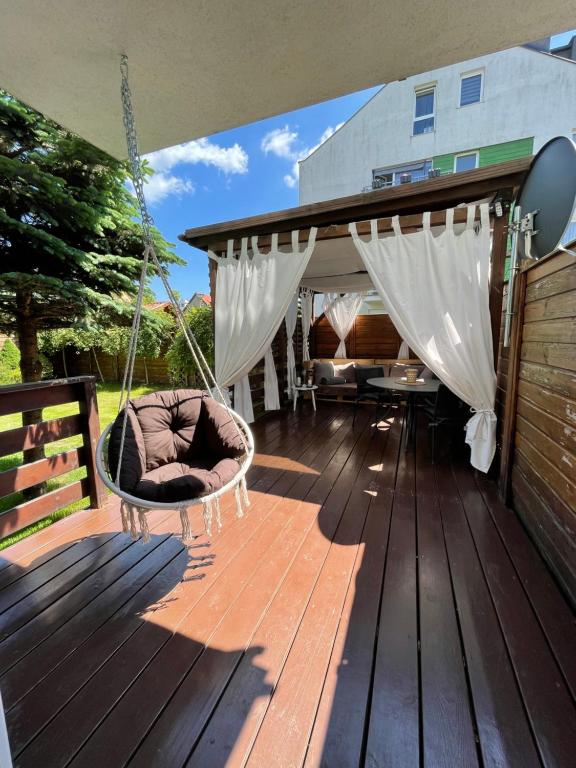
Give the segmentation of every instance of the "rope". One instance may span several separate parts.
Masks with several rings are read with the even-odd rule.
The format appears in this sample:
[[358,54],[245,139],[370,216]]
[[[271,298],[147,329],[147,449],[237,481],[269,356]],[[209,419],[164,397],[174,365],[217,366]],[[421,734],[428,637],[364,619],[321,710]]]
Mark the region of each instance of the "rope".
[[[129,81],[128,60],[126,55],[121,56],[121,96],[125,131],[131,174],[140,211],[145,247],[136,308],[132,326],[129,348],[123,379],[119,408],[125,407],[116,482],[118,486],[123,454],[128,413],[125,404],[130,398],[138,335],[141,317],[144,289],[150,256],[167,293],[194,361],[200,373],[205,388],[209,393],[214,388],[233,423],[241,440],[245,454],[249,455],[249,448],[245,436],[228,405],[220,387],[214,376],[201,348],[188,325],[155,252],[152,233],[153,220],[147,208],[144,192],[144,181]],[[207,382],[212,379],[212,386]]]

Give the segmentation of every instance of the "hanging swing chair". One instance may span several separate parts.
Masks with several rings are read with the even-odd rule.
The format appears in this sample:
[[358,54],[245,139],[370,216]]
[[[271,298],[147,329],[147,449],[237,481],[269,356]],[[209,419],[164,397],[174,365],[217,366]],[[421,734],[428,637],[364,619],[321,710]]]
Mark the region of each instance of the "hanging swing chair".
[[[99,440],[96,453],[97,471],[105,485],[120,498],[123,529],[136,539],[140,533],[145,543],[150,536],[147,514],[153,510],[179,510],[184,542],[192,537],[189,515],[189,508],[202,504],[205,531],[211,536],[213,515],[220,530],[221,526],[220,497],[234,488],[237,516],[242,516],[249,503],[245,477],[254,457],[253,436],[246,422],[230,408],[194,335],[187,323],[155,253],[152,232],[152,220],[148,212],[143,190],[144,186],[129,87],[127,57],[122,55],[121,65],[123,114],[131,173],[140,210],[145,246],[117,417],[104,431]],[[135,399],[130,398],[145,286],[150,266],[155,269],[163,284],[205,389],[158,392]]]

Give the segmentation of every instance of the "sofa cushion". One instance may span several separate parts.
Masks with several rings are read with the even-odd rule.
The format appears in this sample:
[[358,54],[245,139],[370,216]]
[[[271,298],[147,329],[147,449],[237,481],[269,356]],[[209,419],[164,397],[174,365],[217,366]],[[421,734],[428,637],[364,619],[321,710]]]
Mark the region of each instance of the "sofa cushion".
[[325,382],[322,381],[334,377],[335,373],[333,361],[328,361],[324,362],[316,361],[314,364],[314,382],[317,386]]
[[356,365],[353,363],[348,363],[344,364],[334,364],[334,372],[335,376],[339,376],[344,378],[347,383],[354,383],[356,380]]
[[205,462],[197,461],[192,463],[172,462],[156,468],[144,474],[140,479],[135,488],[135,495],[140,498],[156,502],[165,503],[184,501],[217,491],[234,478],[239,469],[239,463],[233,459],[227,458],[217,462],[213,467],[211,461]]
[[424,366],[420,372],[418,377],[428,380],[436,379],[437,378],[433,372],[426,366]]
[[352,382],[346,382],[346,379],[342,376],[333,376],[323,380],[323,385],[327,386],[340,385]]

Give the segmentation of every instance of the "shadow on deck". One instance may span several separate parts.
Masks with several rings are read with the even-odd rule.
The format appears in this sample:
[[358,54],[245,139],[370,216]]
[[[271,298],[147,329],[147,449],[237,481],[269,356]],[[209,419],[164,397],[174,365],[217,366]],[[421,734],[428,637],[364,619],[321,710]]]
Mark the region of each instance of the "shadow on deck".
[[[367,409],[353,427],[350,407],[324,406],[317,412],[281,413],[256,424],[257,456],[249,477],[252,505],[245,519],[235,520],[233,498],[223,504],[224,530],[210,541],[202,533],[187,549],[180,543],[176,513],[152,513],[152,541],[145,546],[120,533],[118,505],[113,500],[103,511],[78,513],[9,548],[0,562],[0,680],[15,766],[43,766],[214,766],[401,766],[572,766],[576,749],[576,715],[573,698],[576,681],[576,632],[572,614],[515,515],[501,505],[491,484],[446,457],[432,466],[425,432],[419,435],[416,451],[401,451],[402,419],[398,412],[374,429]],[[200,511],[194,511],[193,527],[201,531]]]

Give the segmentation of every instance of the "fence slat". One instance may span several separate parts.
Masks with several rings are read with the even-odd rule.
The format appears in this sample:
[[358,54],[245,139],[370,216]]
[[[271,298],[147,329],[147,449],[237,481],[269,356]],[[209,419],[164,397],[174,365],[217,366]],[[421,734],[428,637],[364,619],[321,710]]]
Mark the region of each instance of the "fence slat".
[[81,447],[38,460],[34,462],[22,465],[0,472],[0,498],[15,492],[21,491],[78,468],[86,464],[85,449]]
[[88,482],[85,478],[29,501],[25,502],[8,510],[0,515],[0,537],[5,537],[89,495]]
[[44,421],[37,424],[17,428],[0,433],[0,457],[50,443],[62,439],[81,434],[82,430],[82,420],[79,414]]

